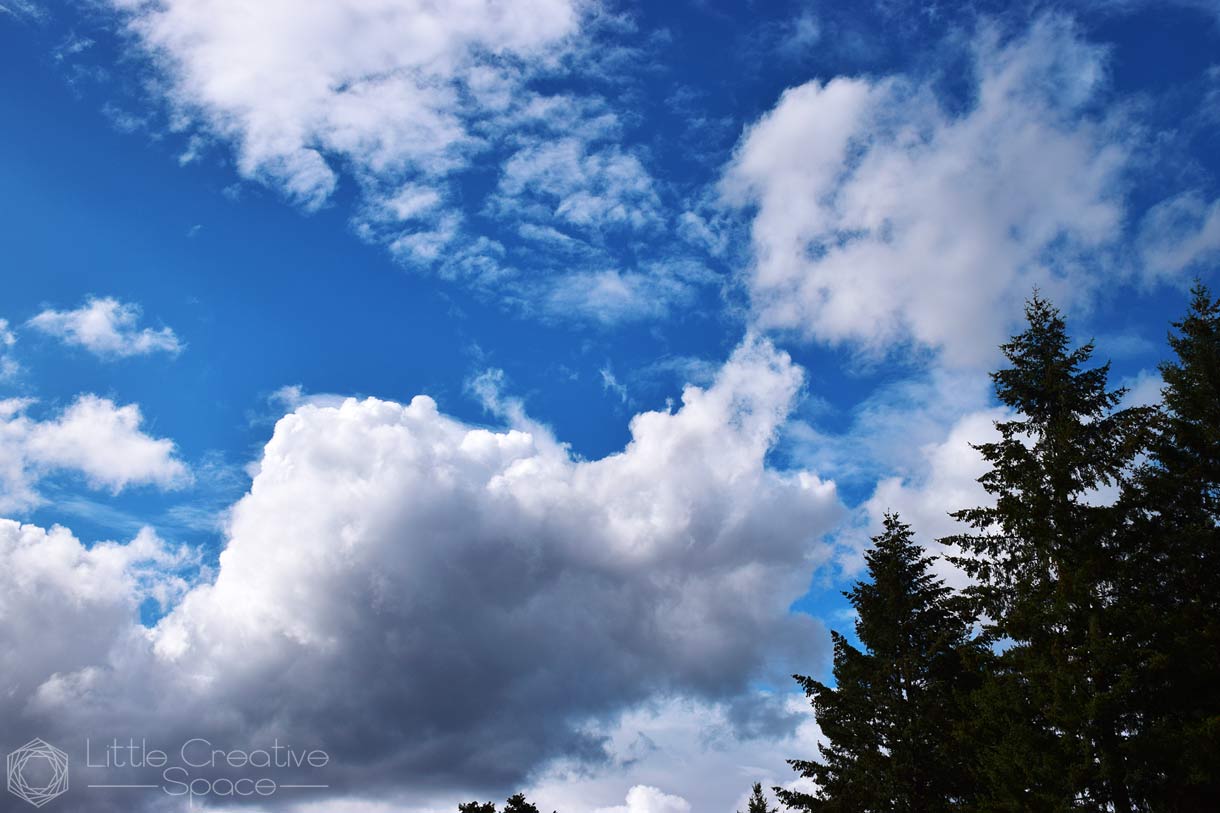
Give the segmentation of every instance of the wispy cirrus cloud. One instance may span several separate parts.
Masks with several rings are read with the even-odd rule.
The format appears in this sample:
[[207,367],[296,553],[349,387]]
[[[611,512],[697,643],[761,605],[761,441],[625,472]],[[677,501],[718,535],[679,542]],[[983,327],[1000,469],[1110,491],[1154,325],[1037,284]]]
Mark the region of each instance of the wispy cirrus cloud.
[[613,145],[592,149],[587,143],[575,138],[562,139],[533,144],[513,154],[505,164],[493,205],[502,210],[518,210],[529,219],[536,218],[545,222],[558,221],[570,227],[605,231],[619,228],[638,229],[663,222],[660,202],[653,187],[653,180],[638,158]]
[[1184,271],[1197,270],[1205,264],[1220,258],[1220,199],[1209,201],[1196,189],[1172,197],[1154,206],[1142,220],[1139,239],[1144,263],[1153,275],[1170,278],[1178,277]]
[[[212,144],[233,152],[239,175],[277,191],[307,211],[329,204],[342,183],[357,189],[350,223],[360,238],[385,247],[406,268],[454,281],[531,317],[602,322],[658,318],[720,280],[714,275],[662,270],[659,265],[689,265],[704,254],[700,246],[664,237],[682,225],[670,215],[677,195],[657,178],[645,150],[624,141],[622,116],[603,88],[616,72],[639,69],[640,54],[611,40],[633,30],[628,17],[608,14],[596,3],[571,0],[465,0],[440,6],[347,0],[330,4],[260,3],[256,8],[230,0],[147,2],[143,0],[109,0],[153,76],[150,83],[188,141],[186,152],[194,161]],[[664,243],[664,251],[648,253],[654,267],[642,268],[642,238]],[[585,87],[555,90],[555,80],[579,75]],[[637,279],[660,282],[647,297],[633,293]],[[629,301],[606,294],[613,282]]]
[[20,371],[20,365],[13,356],[13,348],[17,341],[15,333],[9,327],[7,319],[0,319],[0,381],[13,378]]
[[184,346],[171,328],[165,327],[157,329],[139,326],[142,311],[138,305],[123,302],[111,297],[90,297],[81,307],[71,310],[46,309],[29,320],[28,326],[48,335],[54,336],[70,346],[82,347],[100,358],[109,359],[145,355],[161,352],[176,355]]
[[6,14],[21,20],[39,22],[47,19],[48,13],[43,6],[33,0],[3,0],[0,4],[0,14]]

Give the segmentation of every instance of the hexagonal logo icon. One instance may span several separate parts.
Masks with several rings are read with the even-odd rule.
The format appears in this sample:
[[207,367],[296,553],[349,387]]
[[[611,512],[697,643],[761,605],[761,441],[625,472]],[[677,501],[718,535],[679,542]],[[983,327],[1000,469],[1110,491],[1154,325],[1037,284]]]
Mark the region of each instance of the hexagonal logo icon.
[[67,792],[69,785],[68,757],[66,753],[38,738],[8,754],[7,763],[7,785],[10,793],[39,808]]

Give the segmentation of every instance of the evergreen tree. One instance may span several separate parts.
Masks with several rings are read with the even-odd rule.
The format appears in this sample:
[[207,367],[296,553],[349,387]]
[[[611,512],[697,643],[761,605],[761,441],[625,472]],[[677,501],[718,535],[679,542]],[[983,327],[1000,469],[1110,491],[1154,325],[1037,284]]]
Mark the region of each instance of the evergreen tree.
[[778,809],[770,807],[762,789],[761,783],[755,782],[752,789],[752,794],[748,802],[747,813],[778,813]]
[[865,554],[871,581],[858,583],[846,595],[859,615],[855,631],[867,650],[861,652],[838,633],[833,633],[835,689],[806,676],[795,676],[810,697],[822,732],[829,741],[821,750],[822,761],[789,761],[804,777],[815,779],[819,790],[810,794],[775,788],[781,802],[794,809],[829,813],[833,811],[939,811],[965,808],[971,795],[971,770],[958,733],[964,695],[974,687],[979,650],[968,638],[972,619],[948,588],[928,570],[933,559],[913,540],[911,530],[894,515],[886,515],[883,533],[873,539],[874,547]]
[[507,800],[503,813],[539,813],[538,809],[534,804],[527,802],[524,794],[519,793],[512,796]]
[[[508,798],[503,809],[503,813],[539,813],[539,809],[533,804],[527,801],[523,793],[518,793]],[[467,802],[459,805],[459,813],[496,813],[496,808],[494,802]]]
[[1072,350],[1063,318],[1047,301],[1036,295],[1026,305],[1027,328],[1001,348],[1010,366],[993,374],[997,397],[1016,414],[1012,420],[997,422],[1001,440],[976,447],[992,467],[980,480],[995,504],[954,513],[975,532],[947,539],[966,553],[954,559],[977,583],[967,592],[987,619],[984,639],[1004,649],[980,698],[975,731],[980,738],[980,759],[988,790],[982,808],[1001,810],[1133,810],[1123,741],[1134,722],[1130,719],[1132,676],[1129,648],[1133,638],[1116,599],[1123,577],[1125,508],[1097,498],[1099,489],[1122,485],[1145,444],[1154,413],[1146,408],[1116,409],[1124,391],[1108,389],[1108,364],[1086,369],[1094,349],[1091,343]]
[[1143,631],[1137,652],[1143,668],[1136,692],[1143,701],[1133,757],[1138,779],[1154,810],[1220,810],[1220,429],[1220,305],[1201,284],[1195,284],[1188,316],[1175,323],[1169,341],[1177,359],[1161,364],[1163,415],[1132,499],[1143,511],[1131,534],[1140,554],[1127,582],[1135,616]]

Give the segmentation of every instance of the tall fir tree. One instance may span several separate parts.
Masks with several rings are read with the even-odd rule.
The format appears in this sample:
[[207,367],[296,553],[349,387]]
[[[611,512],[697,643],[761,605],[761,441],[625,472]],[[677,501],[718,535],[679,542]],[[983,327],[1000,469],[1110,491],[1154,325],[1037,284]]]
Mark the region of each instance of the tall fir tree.
[[1143,631],[1138,648],[1142,670],[1137,690],[1142,701],[1132,757],[1138,780],[1153,809],[1171,811],[1220,810],[1220,304],[1202,284],[1195,284],[1188,314],[1174,325],[1169,341],[1176,358],[1161,365],[1163,414],[1146,463],[1130,496],[1141,512],[1132,532],[1132,544],[1140,552],[1127,585],[1134,617]]
[[1037,293],[1026,305],[1027,328],[1001,348],[1010,366],[993,374],[997,397],[1015,416],[997,423],[1000,440],[976,446],[992,468],[979,480],[995,503],[954,513],[974,531],[947,539],[965,552],[954,559],[976,582],[967,592],[987,619],[984,638],[1004,649],[985,688],[980,692],[975,732],[987,791],[979,807],[992,810],[1134,810],[1124,744],[1131,725],[1132,668],[1128,651],[1133,638],[1116,599],[1123,573],[1126,508],[1102,497],[1100,491],[1126,483],[1136,458],[1146,444],[1154,413],[1146,408],[1116,409],[1125,392],[1108,388],[1108,364],[1085,369],[1094,351],[1091,343],[1073,349],[1061,314]]
[[771,808],[763,791],[761,783],[757,782],[753,784],[752,793],[749,799],[746,813],[778,813],[777,808]]
[[966,809],[971,801],[972,773],[959,733],[965,698],[977,683],[978,648],[970,639],[971,618],[949,589],[928,570],[933,560],[913,539],[911,529],[894,515],[886,515],[883,533],[875,537],[866,557],[870,581],[857,583],[846,595],[859,615],[855,630],[866,650],[856,649],[843,635],[833,632],[835,688],[805,676],[795,676],[809,696],[827,745],[821,748],[822,761],[790,760],[790,764],[803,776],[815,780],[819,789],[812,794],[775,788],[780,801],[792,809],[822,813],[892,811],[896,813]]

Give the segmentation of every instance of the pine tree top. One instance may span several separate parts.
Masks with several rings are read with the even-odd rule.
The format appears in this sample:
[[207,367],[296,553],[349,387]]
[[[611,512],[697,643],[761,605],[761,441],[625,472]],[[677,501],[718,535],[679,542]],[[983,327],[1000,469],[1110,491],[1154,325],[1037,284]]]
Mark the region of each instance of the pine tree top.
[[752,789],[752,794],[748,801],[748,805],[746,813],[778,813],[778,809],[769,807],[767,799],[763,792],[761,782],[754,782]]
[[[1073,349],[1062,314],[1037,293],[1026,305],[1026,328],[1001,347],[1010,366],[993,373],[997,398],[1015,414],[1011,419],[995,422],[1002,439],[974,446],[992,467],[979,481],[996,498],[996,505],[958,511],[952,515],[981,531],[1003,535],[1031,533],[1036,526],[1054,530],[1065,518],[1065,512],[1088,491],[1122,481],[1136,452],[1145,447],[1151,426],[1155,423],[1155,410],[1145,407],[1116,409],[1126,392],[1124,388],[1108,389],[1109,363],[1086,368],[1093,354],[1092,341]],[[960,536],[947,540],[972,548],[970,536]]]
[[883,523],[883,532],[873,538],[873,546],[865,555],[870,578],[865,582],[859,582],[845,594],[857,612],[856,632],[859,639],[873,654],[888,657],[899,656],[913,646],[928,650],[955,624],[949,622],[947,600],[951,592],[929,569],[935,560],[915,539],[911,527],[894,514],[886,513]]
[[1220,299],[1213,299],[1207,287],[1197,280],[1192,289],[1192,298],[1187,316],[1172,324],[1175,331],[1170,333],[1169,341],[1177,359],[1161,363],[1159,368],[1164,384],[1162,392],[1164,404],[1170,420],[1170,430],[1180,435],[1169,440],[1186,445],[1188,454],[1195,451],[1195,445],[1211,443],[1214,447],[1220,439],[1220,405],[1214,395],[1220,391]]

